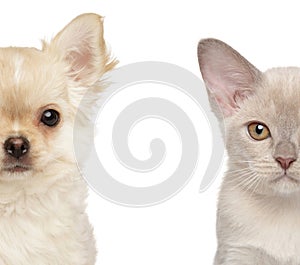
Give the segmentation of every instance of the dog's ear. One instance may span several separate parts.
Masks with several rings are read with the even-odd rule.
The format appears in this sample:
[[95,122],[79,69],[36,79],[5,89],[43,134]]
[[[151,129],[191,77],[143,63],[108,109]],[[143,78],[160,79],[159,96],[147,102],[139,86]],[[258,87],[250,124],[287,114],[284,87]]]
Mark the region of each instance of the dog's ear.
[[103,36],[103,18],[96,14],[82,14],[73,20],[61,31],[54,38],[49,45],[45,44],[44,49],[59,56],[66,61],[68,69],[68,75],[80,86],[88,86],[92,85],[99,80],[99,79],[104,73],[112,68],[116,63],[115,61],[110,59]]
[[240,103],[254,92],[255,83],[259,81],[261,77],[261,72],[250,63],[235,50],[223,42],[215,39],[203,39],[198,46],[198,57],[201,73],[209,94],[211,104],[213,109],[219,118],[219,110],[215,107],[218,105],[224,116],[229,116],[238,108]]

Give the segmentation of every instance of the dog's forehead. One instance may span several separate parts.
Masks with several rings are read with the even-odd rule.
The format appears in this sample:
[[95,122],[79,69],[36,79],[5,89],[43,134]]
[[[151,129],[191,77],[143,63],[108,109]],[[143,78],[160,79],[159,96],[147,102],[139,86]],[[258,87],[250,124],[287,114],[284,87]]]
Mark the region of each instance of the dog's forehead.
[[0,48],[0,108],[4,106],[7,109],[8,105],[15,110],[36,107],[45,104],[49,104],[58,99],[66,98],[65,79],[63,68],[42,51],[32,48]]
[[[42,62],[44,56],[43,52],[42,52],[38,50],[39,49],[31,48],[6,47],[8,48],[0,48],[0,69],[1,73],[11,74],[13,73],[21,67],[28,66],[31,64],[33,66]],[[2,76],[1,81],[3,78]]]

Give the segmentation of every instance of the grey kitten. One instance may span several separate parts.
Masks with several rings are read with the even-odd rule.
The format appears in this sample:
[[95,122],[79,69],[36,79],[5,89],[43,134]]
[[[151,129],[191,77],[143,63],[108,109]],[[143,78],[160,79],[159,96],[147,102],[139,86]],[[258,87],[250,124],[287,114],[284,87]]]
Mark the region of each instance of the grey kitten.
[[224,139],[228,155],[228,170],[225,175],[219,197],[217,219],[217,226],[218,248],[215,258],[214,265],[300,265],[300,161],[299,157],[300,143],[300,68],[293,67],[285,68],[274,68],[262,73],[236,51],[226,44],[218,40],[212,39],[205,39],[200,42],[198,48],[198,54],[200,69],[207,88],[212,108],[224,128]]

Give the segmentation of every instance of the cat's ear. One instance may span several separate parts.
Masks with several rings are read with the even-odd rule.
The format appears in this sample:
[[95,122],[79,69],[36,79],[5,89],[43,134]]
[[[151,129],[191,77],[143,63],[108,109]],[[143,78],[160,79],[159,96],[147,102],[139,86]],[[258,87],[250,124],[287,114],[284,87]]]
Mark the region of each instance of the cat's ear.
[[67,64],[69,77],[75,81],[79,85],[89,86],[94,84],[103,74],[114,66],[116,62],[110,59],[103,36],[103,19],[100,15],[89,13],[91,14],[82,14],[74,19],[64,28],[57,34],[50,44],[44,43],[44,49],[53,54],[53,56],[60,56]]
[[218,111],[214,105],[217,104],[225,117],[232,115],[242,101],[254,92],[255,83],[260,79],[261,74],[259,70],[257,69],[236,51],[232,48],[223,42],[215,39],[204,39],[199,42],[198,49],[198,57],[201,74],[206,85],[212,106],[214,111]]

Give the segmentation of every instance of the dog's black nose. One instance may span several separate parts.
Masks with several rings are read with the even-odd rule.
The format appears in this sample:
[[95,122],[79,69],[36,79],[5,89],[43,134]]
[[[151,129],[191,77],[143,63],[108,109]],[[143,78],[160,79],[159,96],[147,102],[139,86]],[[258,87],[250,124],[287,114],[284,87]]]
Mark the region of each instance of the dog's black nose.
[[4,148],[7,154],[8,154],[18,159],[22,156],[26,155],[26,154],[29,150],[30,147],[29,142],[26,138],[22,137],[11,137],[6,140],[4,144]]

